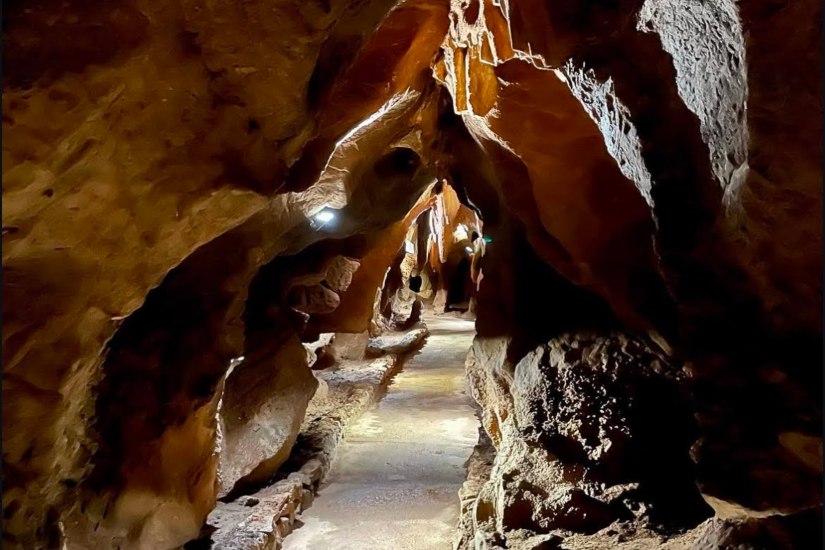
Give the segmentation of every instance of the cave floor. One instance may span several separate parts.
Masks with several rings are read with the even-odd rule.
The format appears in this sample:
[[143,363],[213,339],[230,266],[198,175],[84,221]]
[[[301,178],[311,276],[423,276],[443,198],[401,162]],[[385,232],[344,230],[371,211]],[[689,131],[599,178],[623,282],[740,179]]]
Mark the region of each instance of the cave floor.
[[473,322],[445,316],[424,316],[431,334],[421,352],[407,361],[402,372],[396,376],[383,399],[348,428],[344,440],[339,446],[331,470],[314,503],[296,522],[296,530],[285,538],[283,548],[290,550],[352,550],[451,549],[459,513],[458,491],[466,477],[464,465],[477,440],[479,423],[465,389],[464,362],[474,334]]

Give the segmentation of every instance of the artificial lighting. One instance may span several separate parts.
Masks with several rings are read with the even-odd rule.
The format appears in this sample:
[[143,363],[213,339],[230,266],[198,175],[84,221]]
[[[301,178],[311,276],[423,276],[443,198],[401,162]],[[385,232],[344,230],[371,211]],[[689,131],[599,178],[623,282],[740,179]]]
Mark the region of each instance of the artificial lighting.
[[325,205],[312,216],[311,224],[314,229],[318,230],[329,224],[336,219],[336,210]]
[[488,236],[484,236],[483,239],[485,243],[490,243],[492,242],[492,238]]
[[331,210],[323,210],[314,215],[314,219],[319,222],[326,223],[334,219],[335,215]]
[[466,248],[465,246],[465,251],[468,253],[472,254],[473,250],[471,247],[467,246]]

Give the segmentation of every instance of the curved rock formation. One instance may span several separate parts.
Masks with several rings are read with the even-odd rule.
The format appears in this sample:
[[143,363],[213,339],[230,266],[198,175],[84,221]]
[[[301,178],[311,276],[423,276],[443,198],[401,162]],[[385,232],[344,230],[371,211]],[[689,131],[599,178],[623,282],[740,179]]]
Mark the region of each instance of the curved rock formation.
[[[103,4],[33,0],[8,5],[3,29],[4,541],[16,548],[176,548],[197,537],[216,500],[268,480],[287,458],[316,385],[303,344],[335,332],[320,368],[337,356],[363,356],[369,335],[401,325],[422,306],[475,312],[478,336],[468,369],[497,455],[475,508],[463,543],[492,548],[600,536],[616,526],[694,538],[699,548],[774,539],[795,548],[821,519],[822,431],[821,353],[822,349],[822,5],[816,1],[534,0],[275,1],[119,0]],[[655,451],[663,463],[644,462]]]

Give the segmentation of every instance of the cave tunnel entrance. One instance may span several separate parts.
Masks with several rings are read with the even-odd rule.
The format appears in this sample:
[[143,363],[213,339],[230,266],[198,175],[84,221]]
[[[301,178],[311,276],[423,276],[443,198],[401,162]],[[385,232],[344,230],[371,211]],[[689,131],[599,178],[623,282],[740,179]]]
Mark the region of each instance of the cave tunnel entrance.
[[419,275],[415,275],[410,277],[409,286],[410,290],[414,292],[418,292],[421,290],[422,282],[422,277]]
[[447,302],[445,306],[445,311],[467,311],[469,307],[470,294],[472,286],[470,278],[470,266],[471,260],[465,257],[460,260],[451,276],[447,296]]

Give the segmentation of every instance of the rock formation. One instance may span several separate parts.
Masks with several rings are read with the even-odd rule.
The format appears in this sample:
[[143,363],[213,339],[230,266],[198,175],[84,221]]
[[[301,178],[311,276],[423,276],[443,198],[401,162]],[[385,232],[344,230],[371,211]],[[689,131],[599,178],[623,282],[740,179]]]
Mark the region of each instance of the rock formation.
[[[197,537],[217,499],[270,478],[286,460],[318,382],[307,360],[324,369],[337,357],[364,357],[370,335],[415,324],[422,307],[474,312],[478,334],[467,371],[495,452],[460,543],[477,549],[574,543],[634,528],[637,537],[687,537],[701,549],[736,544],[798,548],[822,520],[822,353],[822,5],[817,1],[531,0],[275,1],[121,0],[105,3],[33,0],[7,5],[3,31],[3,355],[3,538],[10,548],[176,548]],[[323,333],[335,339],[307,352]]]

